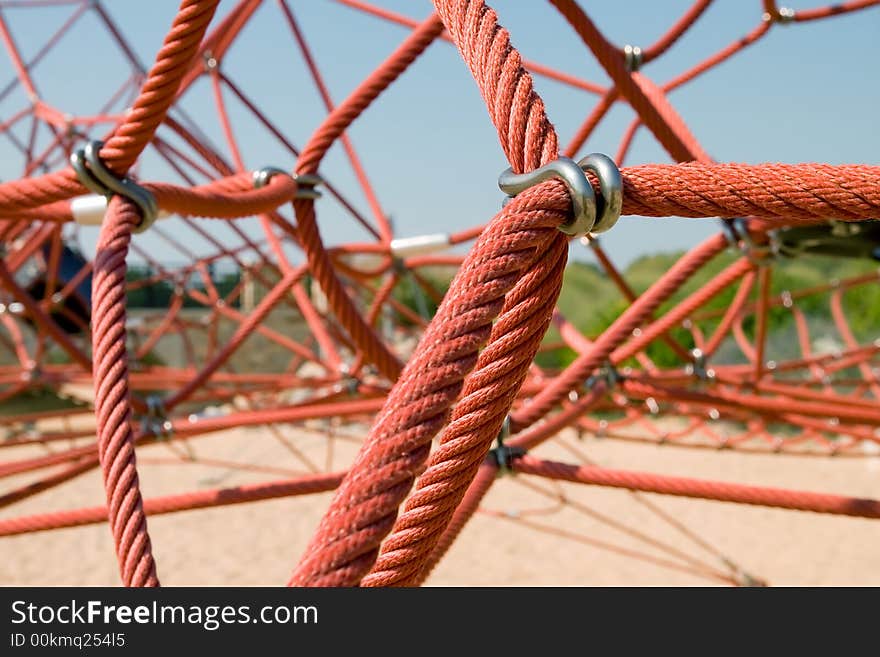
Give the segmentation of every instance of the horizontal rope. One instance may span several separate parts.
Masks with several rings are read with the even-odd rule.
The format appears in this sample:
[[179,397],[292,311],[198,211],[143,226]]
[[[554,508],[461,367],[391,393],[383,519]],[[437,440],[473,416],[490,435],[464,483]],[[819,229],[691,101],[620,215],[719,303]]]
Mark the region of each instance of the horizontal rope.
[[[146,515],[153,516],[198,509],[237,504],[277,498],[331,491],[337,487],[345,473],[336,473],[303,476],[299,478],[199,491],[144,499],[143,507]],[[91,507],[10,518],[0,519],[0,536],[8,536],[33,532],[52,530],[100,523],[108,520],[108,507]]]
[[579,466],[547,461],[527,456],[514,460],[511,467],[515,472],[540,476],[558,480],[676,496],[796,510],[827,514],[872,518],[880,518],[880,500],[794,490],[688,478],[633,471],[620,470],[594,466]]
[[[623,214],[649,217],[730,218],[749,216],[772,221],[812,223],[832,219],[855,221],[880,218],[880,166],[858,165],[832,165],[816,163],[792,164],[774,164],[690,163],[663,165],[652,164],[621,168],[624,187]],[[265,188],[253,190],[250,175],[238,174],[199,187],[189,188],[163,183],[143,183],[154,194],[161,209],[166,212],[190,216],[231,219],[269,212],[295,199],[297,185],[288,176],[275,176]],[[50,205],[40,210],[6,211],[0,203],[0,215],[8,219],[23,221],[69,221],[73,218],[68,201]],[[593,181],[596,194],[600,194],[598,181]]]

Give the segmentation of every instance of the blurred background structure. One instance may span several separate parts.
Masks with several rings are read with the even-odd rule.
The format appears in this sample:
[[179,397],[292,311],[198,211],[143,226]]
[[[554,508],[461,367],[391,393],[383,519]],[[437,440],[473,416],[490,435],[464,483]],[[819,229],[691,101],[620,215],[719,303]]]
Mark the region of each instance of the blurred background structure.
[[[465,47],[429,17],[443,2],[240,0],[133,3],[89,0],[0,0],[0,152],[2,265],[0,273],[0,545],[3,581],[104,583],[112,571],[91,578],[68,565],[94,563],[115,546],[102,526],[109,514],[124,584],[158,582],[142,509],[181,558],[168,560],[172,583],[216,582],[184,557],[202,548],[172,542],[189,517],[246,532],[252,501],[299,517],[277,533],[254,530],[263,558],[224,561],[223,583],[269,583],[296,556],[275,541],[308,550],[293,581],[324,584],[327,565],[308,565],[333,546],[307,540],[367,435],[374,437],[398,376],[426,330],[443,324],[443,298],[457,286],[459,267],[502,204],[496,176],[509,165],[482,93],[458,50]],[[607,152],[625,174],[625,214],[610,231],[570,240],[558,303],[543,321],[550,326],[502,412],[493,396],[455,485],[428,505],[431,474],[444,469],[442,448],[431,457],[388,542],[358,548],[379,560],[353,580],[367,584],[422,583],[439,563],[435,582],[515,583],[876,583],[880,565],[867,546],[878,537],[880,424],[880,253],[877,108],[880,93],[871,64],[880,23],[880,1],[859,0],[826,7],[800,1],[785,9],[770,1],[497,2],[493,4],[569,157]],[[97,157],[156,196],[162,217],[128,242],[133,220],[81,186],[68,161],[94,139],[108,142]],[[531,558],[510,540],[508,571],[482,571],[446,550],[459,538],[483,546],[511,522],[538,535]],[[412,62],[350,123],[336,129],[334,107],[365,94],[359,85],[422,37]],[[406,523],[446,505],[453,516],[431,526],[438,545],[416,559]],[[319,199],[279,174],[254,192],[252,174],[269,166],[301,174],[304,158],[320,176]],[[811,547],[798,564],[746,539],[756,526],[782,544],[791,531]],[[567,576],[540,553],[579,554],[611,559],[608,580],[578,566]],[[140,149],[123,142],[121,127],[156,115],[156,126]],[[174,19],[169,51],[189,53],[169,71],[150,67]],[[145,111],[144,84],[169,97],[167,109]],[[464,419],[455,412],[438,442],[447,445]],[[386,508],[366,525],[390,530],[395,516]],[[663,180],[691,194],[657,201]],[[505,342],[488,324],[480,346]],[[332,143],[323,151],[315,135],[330,124]],[[41,555],[57,554],[65,566],[45,569]],[[524,557],[545,565],[515,574]],[[693,160],[696,169],[658,167]],[[713,162],[744,165],[712,170]]]

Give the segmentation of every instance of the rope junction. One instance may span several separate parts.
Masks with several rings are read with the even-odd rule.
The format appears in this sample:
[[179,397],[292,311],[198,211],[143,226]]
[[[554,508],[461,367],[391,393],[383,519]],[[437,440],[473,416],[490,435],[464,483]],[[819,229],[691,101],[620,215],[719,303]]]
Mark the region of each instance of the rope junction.
[[[101,468],[106,505],[0,519],[1,536],[109,521],[124,585],[159,585],[146,516],[332,490],[334,498],[289,580],[294,586],[421,585],[477,511],[493,483],[501,473],[555,504],[596,516],[564,495],[558,481],[623,489],[715,558],[719,553],[641,495],[651,493],[867,518],[880,517],[877,500],[604,468],[573,447],[574,465],[534,457],[533,450],[550,439],[564,442],[566,428],[601,437],[686,447],[855,457],[872,453],[880,441],[880,340],[855,322],[846,300],[877,288],[876,270],[804,288],[773,292],[779,263],[816,254],[880,261],[880,165],[718,163],[709,158],[667,96],[760,40],[776,28],[876,8],[880,0],[856,0],[798,12],[763,0],[754,30],[663,85],[644,72],[696,24],[713,0],[697,0],[657,42],[645,48],[612,44],[575,0],[549,0],[608,74],[608,88],[523,59],[484,0],[433,0],[435,12],[420,22],[358,0],[336,2],[408,29],[401,44],[340,103],[335,104],[289,1],[275,6],[297,46],[327,114],[301,149],[249,96],[223,63],[263,1],[241,0],[216,20],[217,0],[183,0],[151,68],[143,67],[101,1],[64,0],[73,13],[36,55],[23,57],[7,16],[22,3],[0,1],[0,34],[16,75],[0,92],[0,103],[23,91],[28,104],[2,118],[0,133],[25,161],[23,177],[0,183],[0,403],[12,408],[0,450],[44,446],[44,454],[0,461],[0,477],[31,476],[31,480],[0,495],[2,508]],[[477,84],[510,167],[498,178],[505,205],[486,224],[459,233],[397,237],[347,130],[438,39],[454,43]],[[199,462],[195,438],[242,426],[267,426],[305,470],[282,480],[143,499],[135,453],[160,442],[182,462]],[[101,23],[133,70],[98,114],[68,116],[44,100],[37,83],[39,61],[87,14]],[[686,253],[643,292],[633,290],[598,242],[622,215],[720,219],[719,232]],[[585,336],[557,308],[572,236],[583,239],[629,305],[600,334]],[[356,428],[359,455],[340,473],[329,454],[323,469],[287,440],[285,425],[318,421]],[[735,584],[759,583],[724,555],[718,567],[607,517],[602,521],[665,555],[628,551],[630,557]],[[531,75],[547,77],[599,99],[567,146],[563,148]],[[232,118],[242,109],[290,159],[288,168],[248,168]],[[573,159],[618,102],[637,114],[613,159],[599,153]],[[226,149],[216,146],[182,108],[181,99],[199,82],[210,87]],[[327,246],[318,225],[317,208],[336,203],[372,241]],[[331,147],[339,144],[369,209],[365,213],[320,170]],[[646,128],[677,163],[623,166],[636,131]],[[40,391],[81,390],[86,384],[94,393],[50,410],[20,410],[15,401]],[[817,349],[808,316],[820,309],[838,339],[832,351]],[[792,328],[792,350],[771,360],[771,330],[782,323]],[[135,173],[148,158],[160,159],[180,182],[152,180]],[[158,239],[187,264],[174,268],[141,240]],[[94,259],[78,243],[88,225],[100,225]],[[455,267],[448,290],[431,280],[431,272]],[[510,521],[562,535],[524,513]],[[155,358],[173,344],[181,355],[177,364]],[[567,364],[541,365],[553,353],[572,353]],[[719,271],[694,288],[696,277],[726,259]],[[146,263],[145,274],[136,276],[129,255]],[[208,246],[209,255],[197,254],[188,237]],[[220,266],[235,267],[236,277],[218,278]],[[256,365],[247,350],[272,354]],[[579,535],[575,538],[610,550],[609,544]],[[412,292],[412,305],[398,295],[404,285]]]

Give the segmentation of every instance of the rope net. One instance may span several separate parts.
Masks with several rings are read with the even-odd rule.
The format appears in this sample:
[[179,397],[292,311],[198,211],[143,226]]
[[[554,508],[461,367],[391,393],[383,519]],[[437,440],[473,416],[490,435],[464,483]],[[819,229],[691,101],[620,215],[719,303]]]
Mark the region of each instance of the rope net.
[[[0,393],[5,431],[0,476],[14,482],[0,497],[5,508],[100,468],[106,488],[106,504],[0,518],[0,533],[5,536],[109,521],[124,585],[159,585],[146,519],[150,515],[329,491],[334,498],[289,580],[296,585],[416,585],[423,582],[476,512],[724,583],[759,582],[645,496],[646,492],[876,519],[880,506],[875,500],[600,467],[573,436],[702,449],[859,458],[876,453],[880,435],[880,338],[858,309],[876,302],[880,167],[865,165],[717,163],[710,158],[667,96],[780,29],[862,10],[876,19],[878,0],[860,0],[793,12],[766,0],[742,8],[755,16],[755,29],[663,84],[652,81],[649,68],[696,25],[712,0],[695,1],[657,42],[643,49],[616,46],[574,0],[550,0],[548,9],[562,16],[611,80],[605,86],[522,58],[492,8],[480,0],[434,0],[435,13],[420,21],[359,0],[332,3],[406,29],[406,36],[351,92],[335,101],[291,2],[183,0],[151,67],[140,61],[123,28],[100,0],[19,1],[0,1],[0,31],[10,69],[0,93],[0,138],[21,173],[0,184]],[[635,114],[613,157],[622,172],[623,215],[715,219],[719,231],[691,249],[643,289],[630,284],[594,235],[573,243],[558,228],[572,219],[572,197],[560,180],[547,180],[522,192],[486,223],[457,233],[399,236],[348,130],[437,41],[451,41],[474,78],[513,173],[528,173],[563,156],[576,157],[614,107],[627,104]],[[287,48],[318,100],[303,143],[291,137],[292,112],[248,93],[248,68],[236,65],[236,53],[255,44],[248,26],[266,15],[284,32]],[[89,109],[72,113],[43,94],[44,65],[84,24],[112,67],[88,88]],[[569,248],[588,248],[626,305],[607,324],[589,333],[567,317],[563,294]],[[160,463],[159,449],[172,464],[197,463],[284,477],[246,485],[142,498],[135,456]],[[559,481],[623,489],[691,542],[699,558],[568,498]],[[289,453],[290,463],[272,467],[200,457],[197,438],[251,425],[264,427]],[[561,143],[531,76],[563,84],[591,104],[581,126]],[[642,546],[629,549],[549,524],[541,518],[562,509],[599,520]],[[828,256],[853,258],[846,277],[791,287],[792,264]],[[504,472],[536,501],[514,516],[485,507],[483,497]],[[150,194],[160,211],[156,222],[132,196],[94,194],[101,170]],[[675,163],[624,166],[637,131],[650,133]],[[53,26],[43,41],[26,43],[14,26],[34,14]],[[574,462],[562,463],[531,454],[549,440]],[[321,449],[305,452],[290,429],[321,436]],[[70,157],[100,138],[85,170],[70,166]],[[354,461],[341,463],[334,451],[340,440],[358,449]],[[321,234],[330,225],[344,224],[345,239],[330,244]],[[256,150],[276,155],[279,171],[252,160]],[[602,180],[590,177],[597,198],[603,199]]]

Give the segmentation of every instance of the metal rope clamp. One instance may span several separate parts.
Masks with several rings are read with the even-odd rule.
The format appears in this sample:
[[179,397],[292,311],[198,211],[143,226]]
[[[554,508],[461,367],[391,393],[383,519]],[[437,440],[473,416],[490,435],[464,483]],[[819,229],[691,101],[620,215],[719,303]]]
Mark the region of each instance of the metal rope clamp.
[[772,260],[777,255],[778,247],[771,233],[769,241],[766,245],[759,245],[753,240],[749,231],[748,220],[741,217],[722,219],[722,227],[729,243],[738,250],[754,264],[760,266]]
[[[620,172],[614,162],[604,154],[593,153],[577,162],[565,156],[528,173],[515,175],[510,167],[499,175],[499,188],[509,196],[505,204],[513,197],[529,188],[552,178],[560,178],[569,190],[574,214],[573,219],[558,227],[563,232],[574,237],[605,232],[615,225],[620,216],[623,204],[623,184]],[[591,183],[586,174],[588,170],[599,179],[600,197],[596,196]]]
[[643,63],[643,51],[639,46],[626,45],[623,51],[625,64],[628,72],[637,72],[641,67]]
[[776,11],[775,15],[769,12],[764,12],[761,19],[765,22],[777,22],[781,24],[788,24],[795,20],[796,15],[794,9],[787,7],[779,7]]
[[268,166],[253,172],[253,184],[255,189],[259,189],[268,184],[272,177],[276,175],[283,175],[292,177],[298,186],[295,195],[295,199],[316,199],[321,198],[322,193],[314,187],[324,182],[318,174],[293,174],[292,176],[282,169],[274,166]]
[[605,384],[606,392],[615,388],[618,384],[626,379],[626,376],[617,370],[610,360],[606,360],[606,362],[600,367],[584,382],[584,386],[587,391],[591,391],[600,383]]
[[117,195],[128,199],[135,203],[139,209],[142,217],[140,223],[131,232],[140,233],[149,228],[158,216],[158,205],[154,196],[150,191],[136,183],[130,177],[118,178],[105,166],[99,154],[105,143],[97,139],[87,144],[83,149],[79,149],[73,152],[70,157],[70,162],[80,182],[87,188],[94,193],[105,197],[109,200],[112,196]]
[[686,364],[684,369],[686,374],[694,376],[699,380],[703,382],[715,379],[715,371],[707,366],[707,359],[705,354],[700,348],[693,348],[690,352],[694,362]]
[[173,433],[173,425],[167,416],[162,398],[156,395],[151,395],[146,398],[147,411],[146,415],[142,417],[141,430],[146,434],[151,435],[162,440],[166,440],[171,438]]
[[497,437],[497,445],[488,454],[497,467],[499,475],[510,474],[514,474],[511,465],[513,459],[526,455],[526,450],[520,447],[507,446],[504,442],[511,432],[510,424],[511,422],[509,414],[505,418],[501,428]]
[[339,367],[340,380],[335,387],[336,392],[346,392],[350,395],[355,395],[358,391],[361,381],[358,377],[352,375],[350,365],[347,363],[341,363]]

